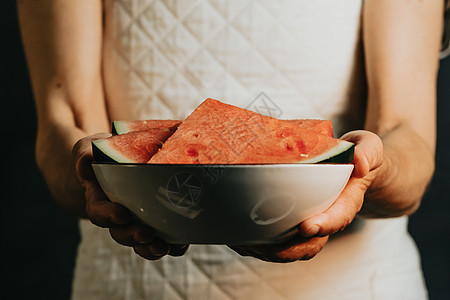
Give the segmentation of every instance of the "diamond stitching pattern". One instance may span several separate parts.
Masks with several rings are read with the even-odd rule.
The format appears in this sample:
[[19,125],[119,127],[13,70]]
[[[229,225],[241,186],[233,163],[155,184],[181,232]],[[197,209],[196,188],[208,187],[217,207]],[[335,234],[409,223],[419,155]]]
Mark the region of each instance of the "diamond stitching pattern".
[[[269,1],[208,1],[204,0],[190,1],[130,1],[120,0],[115,7],[121,10],[121,14],[116,16],[125,28],[125,33],[121,37],[130,37],[130,41],[122,41],[115,44],[126,48],[117,47],[116,51],[131,67],[129,71],[140,72],[140,76],[151,91],[150,97],[160,103],[164,103],[169,113],[172,106],[166,101],[175,101],[161,91],[164,82],[171,83],[180,82],[180,79],[172,78],[181,73],[199,92],[201,100],[203,97],[202,88],[209,87],[208,92],[214,87],[215,80],[205,81],[205,75],[201,80],[192,74],[192,70],[184,70],[190,60],[202,55],[204,51],[209,51],[211,57],[221,62],[222,68],[217,65],[211,70],[217,70],[217,74],[227,73],[236,79],[242,89],[240,94],[251,99],[260,91],[247,89],[256,81],[252,80],[251,67],[255,67],[255,79],[260,85],[265,87],[263,74],[267,74],[265,79],[269,82],[273,74],[282,82],[283,88],[289,87],[292,92],[301,95],[310,96],[302,86],[302,82],[312,82],[297,75],[310,72],[293,72],[281,69],[277,59],[304,57],[302,67],[317,69],[317,65],[323,64],[311,50],[301,53],[289,52],[289,46],[277,46],[277,37],[284,34],[283,40],[290,38],[294,44],[299,42],[303,45],[294,49],[308,49],[308,43],[302,43],[302,37],[288,28],[290,19],[285,20],[283,9],[274,9],[274,4]],[[328,110],[329,103],[317,101],[308,101],[304,98],[300,100],[304,112],[310,116],[325,117],[333,113]],[[325,0],[313,5],[305,1],[300,4],[284,1],[282,5],[286,9],[299,11],[296,15],[308,20],[308,12],[317,11],[317,7],[330,4]],[[148,56],[158,54],[166,67],[163,73],[158,65],[150,67],[150,73],[139,70],[139,66],[148,66]],[[240,50],[248,48],[247,57],[242,57],[229,61],[233,50]],[[231,66],[242,65],[242,71],[229,72]],[[241,40],[240,46],[232,43],[232,47],[226,48],[230,39],[234,41]],[[328,84],[336,79],[331,76],[325,77]],[[319,96],[322,90],[319,84],[315,91]],[[207,27],[203,26],[205,19],[210,20]],[[178,52],[166,53],[168,48]],[[264,22],[254,22],[255,19],[264,19]],[[222,45],[213,42],[218,40],[223,41]],[[219,48],[226,49],[223,56]],[[314,87],[308,83],[307,91]],[[282,93],[281,88],[274,91]],[[207,82],[203,87],[201,82]],[[353,0],[346,0],[349,4]],[[323,97],[328,96],[322,92]],[[180,112],[176,115],[184,114]]]

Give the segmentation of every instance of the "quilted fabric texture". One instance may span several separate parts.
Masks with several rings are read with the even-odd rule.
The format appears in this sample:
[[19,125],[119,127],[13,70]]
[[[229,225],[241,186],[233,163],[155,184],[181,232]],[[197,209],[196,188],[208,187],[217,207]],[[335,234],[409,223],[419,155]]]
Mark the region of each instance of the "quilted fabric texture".
[[[204,99],[211,97],[245,107],[263,91],[284,113],[279,117],[320,117],[335,120],[339,131],[353,127],[359,127],[362,121],[361,100],[364,96],[364,84],[361,65],[360,29],[359,25],[361,0],[331,1],[225,1],[123,1],[106,1],[105,56],[105,83],[111,117],[115,119],[129,119],[149,117],[183,119]],[[347,128],[339,128],[342,119],[346,120]]]
[[[260,0],[105,0],[104,76],[108,110],[112,120],[162,118],[184,119],[207,96],[278,118],[324,118],[334,120],[336,135],[353,128],[362,128],[365,88],[362,64],[360,33],[361,0],[286,0],[280,1]],[[273,264],[240,256],[225,246],[209,245],[192,245],[185,257],[168,257],[154,262],[141,259],[129,248],[118,245],[110,237],[107,230],[98,228],[86,221],[81,221],[82,242],[79,248],[73,291],[73,299],[356,299],[422,299],[426,297],[416,249],[406,230],[407,218],[384,220],[356,220],[348,230],[335,236],[312,261],[286,264]]]

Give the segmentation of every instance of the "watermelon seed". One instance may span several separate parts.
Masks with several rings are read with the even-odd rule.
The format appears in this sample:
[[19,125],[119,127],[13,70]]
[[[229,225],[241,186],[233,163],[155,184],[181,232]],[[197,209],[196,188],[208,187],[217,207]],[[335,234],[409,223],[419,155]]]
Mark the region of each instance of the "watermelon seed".
[[305,152],[306,148],[306,145],[301,141],[297,141],[296,144],[297,147],[300,152]]
[[198,151],[194,149],[188,149],[187,152],[189,156],[197,157],[198,155]]

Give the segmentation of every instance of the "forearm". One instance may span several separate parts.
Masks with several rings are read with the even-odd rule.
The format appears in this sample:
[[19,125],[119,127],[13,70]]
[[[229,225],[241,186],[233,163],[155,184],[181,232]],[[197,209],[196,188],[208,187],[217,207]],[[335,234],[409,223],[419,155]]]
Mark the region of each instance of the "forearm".
[[74,174],[72,158],[72,148],[78,139],[91,134],[108,130],[108,121],[103,93],[101,70],[102,12],[101,1],[87,0],[68,1],[60,0],[33,0],[18,2],[19,21],[35,99],[38,118],[38,131],[36,147],[36,159],[55,201],[64,209],[77,216],[83,216],[84,202],[79,185]]
[[436,82],[440,44],[442,33],[443,1],[395,0],[366,0],[363,18],[363,31],[368,89],[367,115],[365,129],[373,132],[381,137],[384,147],[383,162],[366,194],[361,214],[370,217],[392,217],[411,214],[419,207],[421,199],[432,176],[434,169],[434,157],[436,138]]
[[[41,99],[41,103],[50,103],[49,107],[41,113],[38,119],[38,127],[36,143],[36,161],[44,177],[48,187],[56,203],[65,211],[77,217],[85,217],[85,207],[83,190],[75,176],[74,163],[72,152],[73,147],[78,140],[94,133],[104,132],[108,132],[108,123],[105,109],[100,105],[96,110],[95,103],[104,103],[103,95],[100,84],[96,84],[93,93],[87,93],[84,95],[85,99],[75,100],[82,95],[72,95],[72,102],[79,104],[75,106],[70,106],[68,101],[63,98],[59,99]],[[91,107],[80,105],[89,98],[88,103],[92,103]],[[50,88],[50,92],[43,97],[52,98],[48,95],[56,94]],[[65,84],[67,81],[60,81]]]

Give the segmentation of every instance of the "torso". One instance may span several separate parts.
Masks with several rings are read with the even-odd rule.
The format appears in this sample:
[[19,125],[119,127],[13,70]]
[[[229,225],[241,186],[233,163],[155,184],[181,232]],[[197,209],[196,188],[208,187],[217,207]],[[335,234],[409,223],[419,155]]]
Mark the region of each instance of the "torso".
[[[107,105],[111,119],[183,119],[204,99],[210,97],[281,118],[322,118],[333,120],[336,135],[364,126],[365,84],[362,54],[360,23],[362,0],[282,1],[213,1],[199,0],[145,1],[105,0],[104,74]],[[348,230],[334,236],[320,253],[310,261],[285,264],[272,264],[239,255],[225,246],[192,245],[184,257],[166,257],[158,261],[147,261],[137,256],[132,249],[115,244],[106,230],[97,228],[85,221],[81,222],[83,240],[80,246],[74,285],[74,299],[206,299],[422,299],[426,297],[416,249],[406,230],[407,218],[384,220],[355,220]]]

